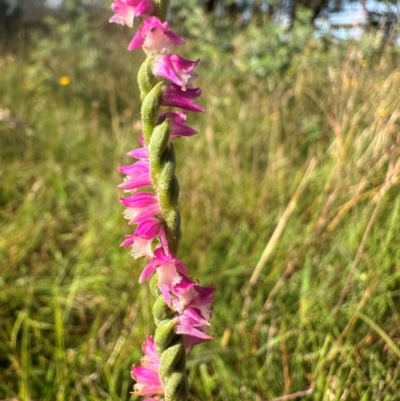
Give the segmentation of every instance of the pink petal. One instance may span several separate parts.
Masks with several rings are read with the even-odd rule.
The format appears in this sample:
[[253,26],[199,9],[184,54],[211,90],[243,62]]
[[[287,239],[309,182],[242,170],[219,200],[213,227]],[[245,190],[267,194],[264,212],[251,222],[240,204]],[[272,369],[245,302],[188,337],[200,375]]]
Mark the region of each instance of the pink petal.
[[[139,283],[149,279],[157,269],[158,275],[159,284],[160,288],[164,285],[175,284],[179,283],[182,278],[182,274],[189,274],[189,271],[185,265],[177,258],[172,254],[166,254],[164,247],[159,247],[154,250],[154,256],[148,263],[144,269],[139,279]],[[162,236],[160,241],[163,242]]]
[[134,13],[134,8],[128,5],[125,0],[116,0],[112,3],[111,7],[112,11],[116,14],[114,16],[110,18],[109,22],[112,23],[116,23],[128,26],[128,27],[132,27],[133,25]]
[[127,3],[133,7],[134,9],[135,17],[136,17],[144,15],[151,15],[154,13],[155,9],[153,0],[127,0]]
[[143,15],[151,15],[154,11],[154,5],[152,0],[114,0],[111,6],[112,11],[116,14],[110,18],[109,22],[116,23],[132,27],[134,18]]
[[132,175],[148,173],[150,168],[149,163],[148,161],[138,161],[129,166],[121,165],[118,168],[119,171],[124,174],[128,175]]
[[128,176],[126,181],[125,181],[117,187],[124,190],[135,190],[139,188],[152,185],[150,174],[145,174],[135,177],[130,177]]
[[170,30],[167,22],[162,22],[156,17],[150,17],[145,19],[133,38],[128,47],[128,50],[134,50],[142,47],[148,51],[163,53],[168,53],[172,45],[184,44],[184,40]]
[[159,204],[155,204],[148,207],[140,211],[139,213],[133,214],[131,212],[132,209],[128,208],[124,213],[124,217],[125,216],[130,219],[129,224],[139,224],[161,213],[161,209]]
[[163,93],[162,100],[161,104],[165,106],[177,107],[185,110],[197,112],[202,112],[205,110],[193,101],[191,99],[198,98],[201,94],[201,88],[189,88],[184,91],[178,86],[173,84],[163,86]]
[[133,242],[131,246],[131,255],[136,259],[144,257],[150,258],[153,257],[152,245],[153,239],[145,239],[138,237],[136,237]]
[[171,263],[165,263],[157,267],[158,277],[158,282],[160,287],[170,284],[177,284],[181,279],[181,277],[177,271],[176,266],[175,264]]
[[163,223],[161,220],[152,218],[152,219],[145,220],[145,221],[138,225],[134,235],[145,239],[153,239],[159,235],[160,231],[163,227]]
[[148,152],[146,148],[144,147],[140,147],[142,148],[135,149],[128,153],[128,155],[137,159],[144,160],[148,160]]
[[178,137],[185,136],[192,136],[198,133],[198,131],[188,126],[184,125],[186,118],[186,114],[175,111],[171,111],[160,114],[158,120],[159,123],[164,121],[166,118],[170,118],[170,141]]
[[179,334],[187,335],[191,337],[196,337],[203,340],[203,341],[210,340],[214,337],[196,328],[189,325],[181,325],[177,324],[175,332]]
[[138,208],[142,209],[153,205],[159,204],[158,201],[157,197],[155,194],[146,192],[139,192],[141,193],[134,194],[134,195],[127,198],[120,198],[120,201],[124,206],[134,208]]
[[156,267],[153,263],[152,265],[151,260],[145,267],[142,272],[139,278],[138,282],[141,283],[148,280],[152,277],[156,270]]
[[130,220],[130,224],[136,224],[144,222],[146,220],[148,220],[156,215],[161,213],[161,208],[156,195],[151,193],[141,192],[133,195],[133,196],[126,198],[120,198],[120,202],[128,208],[124,212],[124,217]]
[[132,378],[138,382],[134,386],[134,392],[138,395],[149,395],[164,394],[164,389],[158,373],[160,366],[160,360],[155,350],[154,340],[150,337],[147,337],[142,347],[144,354],[144,356],[141,361],[141,366],[132,365],[131,374]]
[[197,74],[193,70],[200,60],[195,61],[191,61],[174,54],[169,54],[158,56],[155,60],[153,66],[153,71],[154,75],[162,77],[167,79],[180,86],[183,91],[185,91],[187,87],[192,87],[192,80],[197,78]]

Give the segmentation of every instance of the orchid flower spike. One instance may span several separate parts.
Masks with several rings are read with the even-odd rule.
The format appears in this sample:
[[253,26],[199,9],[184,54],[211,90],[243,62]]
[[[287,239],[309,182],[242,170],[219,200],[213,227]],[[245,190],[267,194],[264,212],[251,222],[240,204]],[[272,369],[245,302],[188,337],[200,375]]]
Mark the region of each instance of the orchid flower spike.
[[171,30],[165,19],[168,12],[169,0],[113,0],[111,22],[133,27],[134,17],[143,17],[141,24],[129,44],[128,50],[143,49],[147,57],[139,70],[138,81],[142,103],[140,112],[142,135],[139,139],[141,146],[127,154],[137,160],[132,164],[119,166],[119,171],[125,175],[124,182],[118,187],[129,194],[119,200],[125,208],[123,215],[135,228],[133,233],[126,235],[121,247],[130,248],[133,258],[147,258],[147,263],[139,277],[139,283],[149,280],[152,294],[156,297],[152,312],[156,326],[154,337],[147,337],[142,348],[144,355],[139,366],[133,365],[131,375],[135,381],[134,394],[146,397],[144,401],[187,401],[189,391],[186,369],[186,354],[194,345],[213,339],[209,333],[214,287],[210,286],[203,287],[197,282],[190,279],[190,271],[176,255],[181,237],[180,214],[178,206],[179,186],[175,173],[176,161],[173,139],[180,137],[188,137],[198,134],[196,130],[186,125],[187,112],[203,112],[203,108],[194,101],[201,95],[201,88],[193,88],[193,81],[199,75],[194,71],[200,60],[191,61],[171,52],[173,46],[184,44],[184,40]]

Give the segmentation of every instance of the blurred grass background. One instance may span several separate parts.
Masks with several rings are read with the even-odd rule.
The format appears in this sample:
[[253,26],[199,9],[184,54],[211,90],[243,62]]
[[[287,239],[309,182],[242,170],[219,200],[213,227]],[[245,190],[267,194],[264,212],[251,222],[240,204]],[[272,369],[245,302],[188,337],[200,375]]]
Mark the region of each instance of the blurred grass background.
[[[176,15],[175,31],[190,36],[183,55],[203,58],[198,70],[205,114],[189,116],[189,124],[201,132],[197,137],[176,141],[183,231],[180,256],[203,285],[214,283],[217,289],[212,324],[215,340],[194,349],[187,360],[192,400],[269,400],[400,400],[400,201],[399,194],[400,172],[399,48],[381,43],[373,33],[355,42],[316,38],[300,16],[289,36],[269,23],[239,29],[224,21],[209,21],[200,9],[183,7]],[[154,328],[150,311],[153,299],[146,285],[139,286],[137,280],[145,262],[133,260],[119,245],[129,229],[121,214],[118,165],[128,162],[126,153],[136,147],[140,132],[139,99],[135,75],[144,56],[125,50],[134,31],[106,24],[110,14],[106,9],[101,18],[69,11],[68,19],[46,18],[44,30],[29,31],[22,40],[18,36],[12,48],[4,46],[0,62],[0,400],[134,400],[129,368],[140,359],[142,341]]]

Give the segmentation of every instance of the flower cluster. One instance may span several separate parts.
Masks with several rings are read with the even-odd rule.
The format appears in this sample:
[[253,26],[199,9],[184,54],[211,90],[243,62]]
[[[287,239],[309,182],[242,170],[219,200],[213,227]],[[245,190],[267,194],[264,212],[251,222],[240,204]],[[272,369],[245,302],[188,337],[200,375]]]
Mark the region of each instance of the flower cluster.
[[[111,8],[115,14],[109,21],[133,27],[134,17],[142,17],[141,24],[129,45],[128,50],[143,48],[147,56],[139,73],[138,82],[141,90],[143,135],[139,139],[141,146],[127,154],[137,160],[133,164],[119,167],[119,171],[127,177],[119,187],[131,195],[120,199],[125,208],[124,217],[136,228],[133,234],[127,235],[121,246],[130,248],[133,258],[147,258],[147,263],[139,279],[141,283],[154,277],[160,302],[168,308],[168,312],[154,313],[159,334],[147,338],[143,346],[144,356],[140,366],[132,366],[132,376],[137,382],[134,387],[135,394],[154,397],[147,400],[159,399],[163,396],[166,401],[175,399],[173,395],[169,395],[167,381],[160,372],[169,370],[160,368],[160,361],[169,341],[160,338],[169,338],[164,327],[171,327],[186,353],[193,346],[213,338],[208,334],[214,286],[203,287],[189,278],[190,272],[176,255],[180,237],[180,219],[177,203],[179,190],[174,172],[175,160],[172,142],[176,138],[193,136],[198,132],[185,124],[187,111],[200,112],[204,111],[194,100],[201,95],[201,88],[193,88],[193,81],[197,76],[194,70],[200,60],[192,61],[171,53],[173,46],[183,44],[184,40],[170,30],[168,23],[162,20],[166,13],[167,2],[162,0],[114,0]],[[176,383],[170,387],[184,386]],[[164,111],[160,112],[160,106],[164,106]]]

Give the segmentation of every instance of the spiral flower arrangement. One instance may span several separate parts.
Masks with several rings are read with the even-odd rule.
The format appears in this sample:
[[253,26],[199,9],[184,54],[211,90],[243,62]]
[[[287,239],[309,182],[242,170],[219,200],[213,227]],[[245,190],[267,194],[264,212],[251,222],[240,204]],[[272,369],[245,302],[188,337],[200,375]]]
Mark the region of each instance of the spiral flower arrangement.
[[[169,4],[169,0],[115,0],[111,7],[115,15],[109,21],[132,27],[135,17],[140,17],[142,21],[127,50],[143,49],[146,58],[138,72],[138,80],[141,96],[142,135],[139,140],[141,146],[127,154],[138,160],[132,164],[119,167],[119,171],[127,177],[119,187],[131,195],[120,200],[125,207],[124,216],[136,228],[133,234],[127,236],[120,246],[130,248],[133,258],[147,258],[147,264],[139,277],[139,283],[150,280],[151,291],[155,298],[153,313],[156,329],[153,337],[147,336],[142,348],[144,353],[140,366],[133,365],[131,375],[135,381],[134,394],[147,396],[146,400],[186,401],[189,389],[186,373],[186,353],[195,345],[211,339],[209,332],[214,286],[203,287],[189,278],[190,272],[177,256],[181,236],[180,215],[178,207],[179,187],[175,172],[176,163],[173,140],[180,137],[187,137],[197,134],[196,130],[186,125],[186,112],[204,112],[194,99],[201,95],[201,89],[193,87],[192,82],[197,76],[194,70],[200,60],[191,61],[170,52],[174,46],[184,44],[184,40],[171,30],[166,20]],[[160,112],[161,105],[166,111]]]

